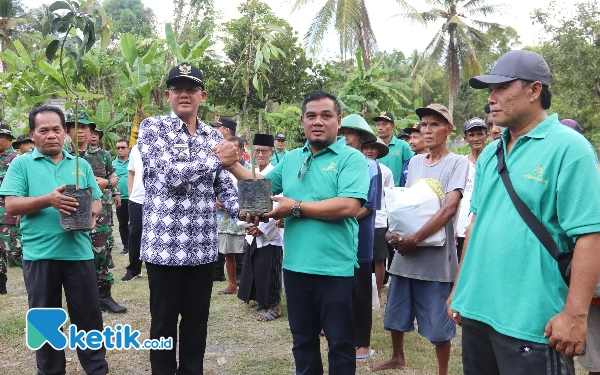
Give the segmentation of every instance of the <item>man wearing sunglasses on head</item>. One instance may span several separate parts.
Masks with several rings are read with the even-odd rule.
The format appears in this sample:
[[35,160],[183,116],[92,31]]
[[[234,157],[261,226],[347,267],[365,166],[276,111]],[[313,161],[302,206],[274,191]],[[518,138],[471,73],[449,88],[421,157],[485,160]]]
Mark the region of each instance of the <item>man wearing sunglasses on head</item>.
[[[198,119],[198,107],[207,99],[202,70],[185,63],[181,63],[169,71],[165,96],[173,111],[166,115],[147,118],[141,123],[138,147],[142,162],[143,180],[145,191],[140,259],[146,263],[150,293],[151,328],[150,339],[156,339],[172,337],[174,344],[171,350],[150,350],[150,360],[153,374],[202,374],[210,300],[218,251],[216,212],[216,201],[217,197],[232,218],[238,216],[237,191],[233,184],[229,173],[222,168],[218,158],[210,152],[224,138],[219,132]],[[175,348],[179,348],[179,366],[177,362]],[[181,320],[178,331],[178,319],[181,314]]]
[[[328,342],[329,373],[343,375],[356,373],[356,350],[354,344],[353,314],[354,270],[357,265],[358,225],[356,217],[366,201],[369,188],[369,176],[366,159],[358,150],[347,146],[344,137],[337,137],[341,124],[341,107],[335,95],[323,92],[313,92],[305,98],[300,119],[307,141],[303,147],[290,151],[265,178],[272,180],[273,194],[283,193],[283,197],[273,197],[272,200],[280,204],[272,211],[265,214],[265,218],[285,219],[283,276],[287,298],[288,317],[293,338],[293,352],[296,364],[296,374],[312,374],[323,373],[319,335],[322,327]],[[228,170],[238,179],[252,179],[252,174],[238,163],[239,158],[233,145],[223,142],[214,150],[224,168]]]

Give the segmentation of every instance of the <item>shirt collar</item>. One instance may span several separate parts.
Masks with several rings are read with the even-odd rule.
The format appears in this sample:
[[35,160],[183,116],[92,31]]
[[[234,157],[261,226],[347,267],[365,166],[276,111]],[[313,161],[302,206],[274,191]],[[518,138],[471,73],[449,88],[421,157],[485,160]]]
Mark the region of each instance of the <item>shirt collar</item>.
[[[172,119],[172,123],[175,130],[182,130],[186,128],[187,128],[187,124],[173,112],[172,110],[168,116]],[[205,124],[196,117],[196,119],[197,131],[201,132],[206,135],[208,135],[210,131],[210,128]]]
[[126,160],[125,161],[121,161],[119,157],[118,156],[113,160],[119,162],[124,164],[125,163],[129,161],[129,153],[128,156]]
[[[552,114],[542,121],[526,134],[524,136],[529,138],[538,139],[545,139],[548,134],[554,129],[554,127],[559,125],[558,118],[558,114]],[[508,144],[510,135],[510,130],[506,127],[501,134],[504,144]]]
[[[322,153],[329,152],[327,150],[333,151],[334,153],[339,154],[342,150],[346,146],[345,137],[337,136],[336,138],[337,140],[333,143],[315,154],[315,156]],[[307,140],[303,148],[303,152],[312,152],[309,146],[309,142]]]
[[[40,152],[39,152],[37,148],[33,148],[35,149],[32,152],[32,156],[34,159],[35,160],[48,157]],[[64,160],[65,159],[72,159],[75,157],[69,153],[65,150],[63,148],[62,152]]]
[[390,141],[388,145],[388,147],[391,146],[395,145],[397,138],[396,139],[395,135],[392,134]]

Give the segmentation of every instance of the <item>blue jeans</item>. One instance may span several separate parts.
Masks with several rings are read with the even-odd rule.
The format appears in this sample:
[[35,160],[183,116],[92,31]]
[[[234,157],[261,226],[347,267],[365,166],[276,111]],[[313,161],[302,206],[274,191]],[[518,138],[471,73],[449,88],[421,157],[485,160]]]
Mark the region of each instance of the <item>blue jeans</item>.
[[290,328],[293,338],[293,354],[295,359],[297,375],[323,375],[323,366],[320,351],[320,342],[319,333],[323,327],[328,343],[329,374],[344,375],[356,374],[356,355],[354,341],[353,312],[354,286],[354,278],[316,275],[300,273],[284,270],[283,272]]

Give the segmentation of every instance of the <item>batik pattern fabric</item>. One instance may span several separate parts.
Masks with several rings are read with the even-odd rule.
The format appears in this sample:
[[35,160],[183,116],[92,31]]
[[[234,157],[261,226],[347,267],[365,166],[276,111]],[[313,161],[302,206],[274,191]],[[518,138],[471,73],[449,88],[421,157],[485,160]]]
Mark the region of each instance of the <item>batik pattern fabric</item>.
[[193,266],[215,262],[218,257],[218,246],[216,210],[217,197],[232,218],[236,218],[239,212],[237,191],[229,173],[222,168],[219,159],[212,153],[212,149],[223,139],[221,134],[197,119],[195,134],[190,134],[187,125],[172,112],[168,115],[147,118],[140,124],[141,135],[138,139],[138,146],[142,161],[145,192],[141,254],[140,259],[154,264],[173,266]]

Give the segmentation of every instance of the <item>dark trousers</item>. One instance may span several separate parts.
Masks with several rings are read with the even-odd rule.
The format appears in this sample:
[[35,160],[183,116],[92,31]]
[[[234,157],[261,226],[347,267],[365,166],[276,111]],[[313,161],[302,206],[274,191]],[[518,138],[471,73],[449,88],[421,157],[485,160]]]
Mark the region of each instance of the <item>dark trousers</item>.
[[300,273],[284,270],[283,274],[287,300],[288,317],[293,340],[293,353],[295,360],[297,375],[319,375],[324,373],[320,351],[320,341],[319,334],[322,327],[328,343],[329,374],[344,375],[355,375],[356,367],[352,306],[354,298],[354,277],[339,277],[315,275]]
[[129,243],[128,245],[129,237],[129,200],[124,198],[121,202],[121,206],[116,208],[116,213],[119,224],[119,232],[122,243],[125,249],[128,249]]
[[[29,308],[62,308],[62,290],[64,286],[68,312],[71,323],[77,326],[79,330],[89,331],[94,330],[103,331],[103,324],[94,261],[67,261],[51,260],[31,261],[23,260],[23,266],[24,280],[26,285]],[[46,375],[65,374],[66,361],[64,351],[53,349],[48,343],[36,351],[36,359],[38,370],[37,375]],[[87,375],[105,375],[109,372],[108,365],[105,359],[106,349],[103,347],[97,350],[85,350],[77,349],[77,354],[82,367]]]
[[359,268],[355,270],[354,280],[355,296],[353,306],[354,336],[354,342],[356,347],[366,347],[370,346],[371,331],[372,325],[372,275],[371,268],[372,262],[359,263]]
[[137,275],[141,273],[142,262],[140,259],[140,254],[142,231],[142,211],[143,205],[132,201],[128,201],[128,209],[129,223],[128,236],[129,264],[126,268],[128,273],[132,275]]
[[458,262],[460,263],[464,245],[465,239],[465,237],[457,237],[457,252]]
[[[173,348],[169,350],[150,350],[150,356],[152,375],[203,375],[203,360],[205,351],[210,301],[214,275],[215,263],[195,266],[165,266],[146,263],[150,293],[150,306],[151,318],[150,339],[156,339],[173,337]],[[179,342],[179,368],[177,365],[176,352],[178,340]],[[177,326],[179,314],[181,319],[179,326],[179,341],[177,337]]]
[[491,326],[481,322],[462,317],[462,354],[464,375],[477,375],[481,374],[492,375],[571,375],[575,374],[573,357],[566,357],[546,344],[536,343],[507,336],[495,331]]

